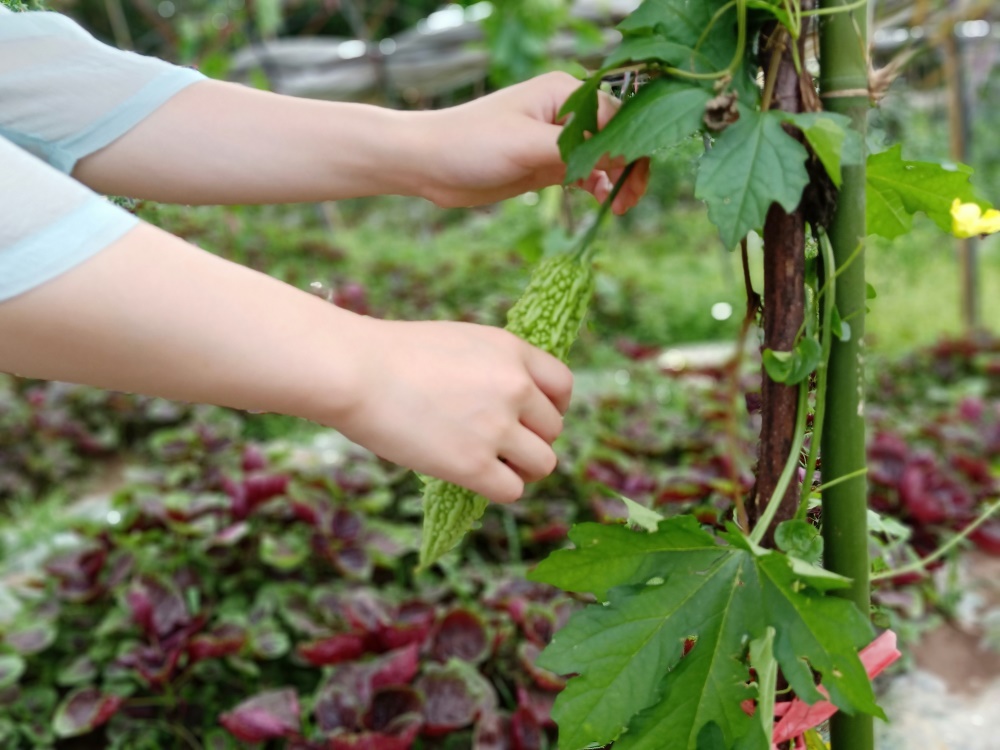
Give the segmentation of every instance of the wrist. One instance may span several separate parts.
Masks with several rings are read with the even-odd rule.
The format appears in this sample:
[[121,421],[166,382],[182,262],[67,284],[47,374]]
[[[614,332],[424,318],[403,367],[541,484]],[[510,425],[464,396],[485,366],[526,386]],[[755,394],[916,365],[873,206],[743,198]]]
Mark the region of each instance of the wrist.
[[403,111],[384,109],[383,114],[383,140],[379,154],[381,161],[379,172],[385,175],[387,183],[380,194],[390,194],[434,200],[433,189],[435,175],[440,163],[442,128],[440,113],[435,111]]

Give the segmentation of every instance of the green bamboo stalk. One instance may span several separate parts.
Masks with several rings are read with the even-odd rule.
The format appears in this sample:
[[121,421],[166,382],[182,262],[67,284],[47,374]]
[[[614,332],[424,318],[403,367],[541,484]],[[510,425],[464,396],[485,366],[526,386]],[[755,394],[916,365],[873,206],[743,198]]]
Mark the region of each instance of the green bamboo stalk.
[[[864,366],[862,345],[866,298],[863,250],[836,280],[836,304],[842,319],[850,318],[851,334],[849,342],[834,341],[831,348],[826,399],[826,418],[822,436],[822,476],[835,479],[865,469]],[[847,3],[842,0],[820,0],[821,11],[827,12],[820,19],[821,96],[828,110],[849,116],[863,143],[868,109],[867,30],[867,4]],[[836,593],[851,600],[867,616],[870,610],[869,557],[867,543],[867,484],[864,473],[828,488],[822,497],[826,568],[852,579],[852,586]],[[865,239],[865,168],[862,164],[845,166],[837,210],[829,233],[836,265],[842,267]],[[860,714],[851,717],[840,711],[831,721],[831,750],[874,750],[874,730],[872,717]],[[854,9],[835,12],[844,5],[853,5]],[[826,274],[834,273],[834,269],[824,268]]]

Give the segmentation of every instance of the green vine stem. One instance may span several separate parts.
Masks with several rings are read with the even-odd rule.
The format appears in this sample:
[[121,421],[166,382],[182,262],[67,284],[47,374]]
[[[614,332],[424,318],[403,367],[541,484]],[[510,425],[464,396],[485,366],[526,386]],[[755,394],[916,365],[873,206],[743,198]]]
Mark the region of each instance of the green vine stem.
[[826,398],[828,370],[832,340],[832,321],[835,307],[836,281],[837,274],[832,246],[825,233],[819,231],[819,242],[823,252],[823,264],[828,276],[824,286],[816,296],[823,299],[823,310],[820,335],[822,352],[816,375],[816,392],[812,436],[808,453],[800,503],[795,517],[802,520],[807,513],[812,481],[818,458],[826,410]]
[[792,447],[784,467],[773,492],[761,516],[749,537],[755,544],[760,544],[780,506],[793,476],[798,466],[805,433],[806,419],[808,408],[808,383],[802,383],[799,387],[799,394],[794,438]]
[[831,480],[816,487],[812,492],[816,494],[821,494],[822,492],[849,480],[867,475],[868,471],[868,467],[864,467],[862,468],[850,473]]
[[[867,516],[867,483],[860,470],[866,466],[863,341],[866,292],[863,241],[867,233],[865,221],[865,167],[863,158],[858,165],[845,165],[837,206],[828,234],[835,264],[842,267],[851,262],[837,277],[836,293],[831,295],[843,319],[852,318],[852,333],[848,341],[835,340],[831,345],[825,401],[826,418],[820,435],[824,474],[835,478],[855,474],[853,478],[828,487],[822,496],[822,531],[825,544],[824,565],[833,572],[851,579],[851,586],[830,593],[848,599],[867,617],[871,613]],[[829,110],[851,117],[852,126],[864,144],[868,110],[867,1],[820,0],[819,46],[821,95]],[[831,719],[831,750],[874,750],[874,727],[871,715],[838,713]]]
[[869,0],[855,0],[855,2],[840,5],[832,4],[816,9],[798,12],[800,17],[811,17],[826,16],[844,13],[848,13],[856,9],[867,8]]
[[610,210],[615,199],[632,173],[637,163],[633,162],[626,166],[607,197],[599,207],[593,219],[583,234],[574,253],[574,257],[581,260],[590,260],[593,255],[593,242],[604,219]]
[[983,511],[974,521],[932,553],[912,563],[893,569],[880,572],[871,576],[870,580],[874,582],[893,578],[900,575],[922,572],[931,564],[944,556],[986,522],[1000,507],[1000,500],[996,500]]

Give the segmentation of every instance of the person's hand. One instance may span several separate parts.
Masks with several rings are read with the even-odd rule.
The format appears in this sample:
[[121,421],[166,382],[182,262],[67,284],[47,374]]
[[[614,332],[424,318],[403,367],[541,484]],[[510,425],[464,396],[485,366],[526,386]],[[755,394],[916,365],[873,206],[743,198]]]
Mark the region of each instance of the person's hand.
[[[486,204],[562,182],[566,172],[556,143],[562,128],[558,113],[566,100],[582,83],[566,73],[549,73],[459,106],[429,113],[413,123],[417,130],[419,161],[414,170],[421,178],[420,193],[440,206],[454,207]],[[645,158],[637,164],[611,208],[619,215],[634,206],[645,192],[648,183],[649,163]],[[624,162],[605,159],[580,186],[593,194],[600,202],[605,199],[624,169]],[[599,96],[598,125],[602,128],[618,109],[618,101],[600,91]]]
[[550,445],[562,431],[562,414],[568,406],[572,387],[572,373],[562,362],[501,329],[465,323],[443,322],[399,322],[364,318],[357,321],[358,346],[351,348],[356,365],[350,404],[333,418],[332,423],[340,432],[386,459],[466,487],[495,502],[512,502],[521,496],[525,482],[539,480],[553,471],[557,459]]

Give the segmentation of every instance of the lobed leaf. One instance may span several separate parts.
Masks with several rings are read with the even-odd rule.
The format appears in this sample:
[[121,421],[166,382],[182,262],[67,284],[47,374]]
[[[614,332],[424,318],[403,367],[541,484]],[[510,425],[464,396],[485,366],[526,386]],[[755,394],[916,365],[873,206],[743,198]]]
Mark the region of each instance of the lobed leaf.
[[866,217],[868,233],[892,239],[908,232],[911,228],[913,214],[923,212],[947,233],[952,231],[951,205],[957,197],[964,203],[982,204],[970,180],[973,170],[964,164],[943,165],[930,162],[909,161],[902,159],[902,145],[898,144],[885,152],[869,155],[867,162],[867,195]]
[[793,568],[789,557],[772,552],[757,558],[763,592],[762,601],[767,620],[776,626],[774,651],[784,676],[800,699],[810,703],[825,698],[816,687],[813,670],[818,672],[832,702],[847,713],[858,711],[885,718],[875,701],[871,685],[857,652],[871,641],[873,634],[871,625],[861,612],[848,600],[824,596],[820,593],[803,587],[801,577]]
[[832,112],[813,112],[809,113],[788,113],[785,118],[800,129],[836,187],[840,187],[842,183],[842,164],[856,165],[861,162],[861,142],[857,132],[850,128],[850,117]]
[[568,534],[577,549],[556,551],[528,574],[529,580],[552,584],[567,591],[592,593],[603,601],[612,587],[628,584],[643,583],[665,571],[694,573],[708,568],[717,558],[726,553],[725,548],[718,546],[712,536],[703,531],[695,518],[688,516],[679,516],[662,522],[655,533],[639,533],[623,527],[589,523],[577,525]]
[[[561,746],[573,750],[594,742],[601,745],[617,739],[629,725],[633,716],[646,707],[668,702],[670,715],[679,704],[661,697],[665,687],[663,676],[680,662],[688,638],[705,639],[709,645],[703,650],[698,642],[687,658],[698,652],[714,652],[710,642],[719,638],[713,631],[729,620],[731,600],[749,559],[746,555],[725,553],[699,575],[672,572],[664,583],[612,589],[608,606],[590,607],[574,616],[563,630],[557,633],[539,661],[539,665],[558,673],[577,673],[557,699],[552,714],[559,724]],[[732,657],[737,660],[750,621],[735,625],[740,631]],[[748,697],[744,688],[729,696],[737,710],[741,699]],[[748,676],[744,666],[737,681],[741,686]],[[729,685],[728,676],[717,676],[722,684]]]
[[[871,639],[871,626],[850,601],[825,595],[829,590],[850,585],[847,579],[778,552],[758,547],[733,527],[721,536],[731,544],[721,548],[688,517],[665,520],[654,534],[639,534],[608,526],[602,534],[592,523],[575,529],[572,537],[580,548],[553,554],[542,577],[579,583],[591,575],[599,579],[598,590],[617,577],[647,584],[611,587],[604,605],[593,605],[574,614],[537,661],[541,667],[570,677],[552,712],[559,725],[561,748],[572,750],[612,742],[626,750],[656,750],[668,735],[679,750],[719,747],[764,750],[768,746],[761,722],[746,715],[740,704],[754,696],[746,655],[747,643],[762,641],[773,627],[773,656],[800,698],[811,703],[823,697],[815,685],[817,672],[833,703],[842,709],[881,715],[857,650]],[[600,551],[612,551],[605,570],[599,568]],[[629,540],[636,549],[627,555]],[[679,546],[670,554],[671,541]]]
[[750,230],[761,227],[772,204],[777,203],[787,212],[794,212],[809,181],[805,163],[809,155],[803,145],[786,133],[782,127],[783,116],[777,112],[758,112],[750,110],[743,112],[739,121],[725,130],[702,161],[697,177],[695,195],[708,204],[709,217],[718,228],[725,246],[732,250]]
[[676,144],[700,127],[706,104],[712,95],[703,89],[664,79],[660,79],[642,87],[636,95],[627,101],[602,130],[573,149],[567,161],[566,181],[571,182],[586,178],[604,156],[623,158],[626,163]]

